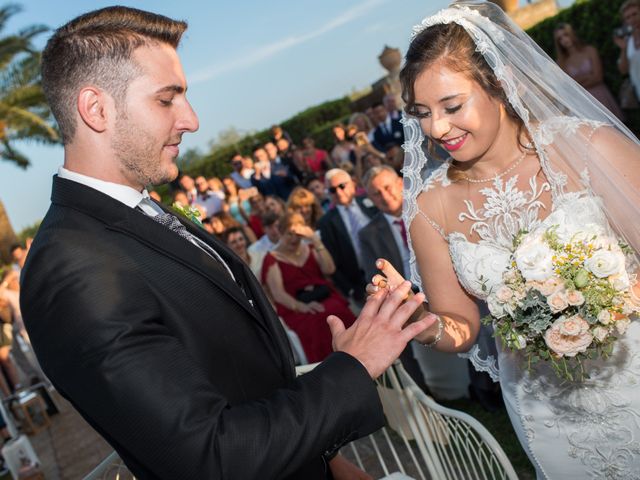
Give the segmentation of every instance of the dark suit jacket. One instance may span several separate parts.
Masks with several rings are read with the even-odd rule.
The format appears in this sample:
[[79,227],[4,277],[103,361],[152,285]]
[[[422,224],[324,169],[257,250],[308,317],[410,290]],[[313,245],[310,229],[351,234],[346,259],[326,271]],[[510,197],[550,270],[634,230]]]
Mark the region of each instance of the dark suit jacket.
[[373,135],[373,146],[384,153],[389,149],[389,145],[394,144],[400,146],[404,143],[404,131],[399,119],[391,119],[391,132],[383,131],[382,127],[379,124],[375,129]]
[[[365,278],[362,270],[358,264],[358,260],[348,231],[337,208],[333,208],[321,218],[318,225],[323,243],[331,254],[337,267],[335,273],[332,277],[337,287],[346,295],[353,289],[355,298],[364,298]],[[374,206],[368,207],[363,204],[365,197],[357,197],[356,201],[364,213],[370,218],[374,216],[377,210]]]
[[140,212],[86,186],[54,176],[52,204],[35,239],[22,274],[22,306],[26,326],[42,368],[62,395],[69,399],[86,420],[116,449],[132,472],[140,479],[218,479],[325,478],[325,457],[346,442],[381,427],[383,418],[375,387],[360,362],[345,353],[334,353],[313,372],[296,379],[289,344],[277,317],[250,270],[231,251],[189,221],[182,221],[189,231],[214,247],[230,266],[241,287],[209,255]]
[[371,221],[370,223],[359,232],[362,252],[363,265],[365,276],[367,280],[371,279],[375,274],[379,272],[375,265],[375,261],[379,258],[384,258],[390,262],[394,268],[406,278],[409,278],[409,272],[404,272],[404,266],[401,253],[397,245],[390,226],[382,212],[379,212]]

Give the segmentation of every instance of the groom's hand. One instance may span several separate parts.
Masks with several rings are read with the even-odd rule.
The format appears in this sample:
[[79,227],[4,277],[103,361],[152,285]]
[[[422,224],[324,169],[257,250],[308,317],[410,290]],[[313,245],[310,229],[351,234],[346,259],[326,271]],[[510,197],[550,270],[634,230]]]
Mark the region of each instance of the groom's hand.
[[349,329],[345,329],[343,322],[338,317],[331,315],[327,320],[332,333],[334,350],[346,352],[358,359],[364,366],[372,378],[376,378],[384,372],[402,352],[409,341],[429,327],[436,320],[431,316],[404,326],[407,321],[424,300],[424,295],[419,293],[406,300],[411,286],[410,282],[404,282],[391,292],[387,289],[381,289],[369,297],[360,315]]

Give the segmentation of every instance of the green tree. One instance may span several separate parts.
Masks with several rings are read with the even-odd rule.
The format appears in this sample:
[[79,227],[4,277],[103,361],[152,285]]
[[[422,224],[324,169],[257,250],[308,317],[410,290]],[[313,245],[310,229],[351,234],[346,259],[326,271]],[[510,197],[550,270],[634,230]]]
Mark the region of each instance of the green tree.
[[[57,130],[52,123],[52,117],[41,87],[40,76],[40,53],[33,46],[33,39],[49,29],[42,25],[31,25],[14,34],[4,35],[4,31],[10,18],[22,10],[21,6],[14,4],[8,4],[0,8],[0,159],[14,163],[17,167],[28,168],[30,160],[16,148],[16,143],[23,141],[34,141],[42,143],[58,143],[60,138]],[[0,200],[0,255],[4,261],[8,261],[8,247],[17,239],[3,205]]]

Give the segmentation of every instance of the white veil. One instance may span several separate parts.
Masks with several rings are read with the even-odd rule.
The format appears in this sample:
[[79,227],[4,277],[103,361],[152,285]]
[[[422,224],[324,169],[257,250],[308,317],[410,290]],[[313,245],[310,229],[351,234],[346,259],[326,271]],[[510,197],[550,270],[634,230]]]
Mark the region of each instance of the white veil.
[[[461,0],[425,19],[414,28],[413,37],[433,25],[455,22],[465,29],[501,84],[511,105],[523,121],[536,150],[544,173],[550,185],[553,199],[578,185],[588,188],[603,199],[606,214],[612,227],[636,252],[640,252],[640,186],[637,179],[640,166],[640,146],[637,138],[610,112],[557,66],[555,62],[496,5],[485,1]],[[403,120],[405,132],[404,191],[403,217],[408,229],[418,212],[416,197],[436,181],[445,186],[449,180],[436,169],[441,162],[431,157],[425,146],[425,138],[417,119],[405,114]],[[491,358],[478,359],[476,350],[476,367],[496,375]],[[421,285],[414,252],[411,247],[411,280],[417,285]]]

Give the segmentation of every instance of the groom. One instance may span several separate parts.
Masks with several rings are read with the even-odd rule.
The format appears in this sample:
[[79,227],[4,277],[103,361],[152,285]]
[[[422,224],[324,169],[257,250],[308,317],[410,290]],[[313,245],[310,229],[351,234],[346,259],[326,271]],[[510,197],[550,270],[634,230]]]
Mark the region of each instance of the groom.
[[186,82],[176,50],[186,23],[126,7],[112,7],[82,15],[56,31],[43,52],[42,84],[64,139],[65,161],[53,181],[52,204],[33,243],[22,276],[22,309],[33,345],[46,375],[92,426],[109,441],[138,479],[329,478],[336,462],[331,458],[342,445],[381,427],[384,418],[372,379],[381,374],[412,338],[427,326],[420,322],[401,328],[421,298],[400,304],[408,286],[370,298],[357,322],[347,331],[337,317],[329,317],[336,352],[310,373],[295,379],[291,350],[277,317],[255,278],[236,255],[189,221],[172,217],[162,206],[150,200],[144,186],[172,181],[178,173],[175,163],[183,133],[196,131],[199,122],[185,96]]

